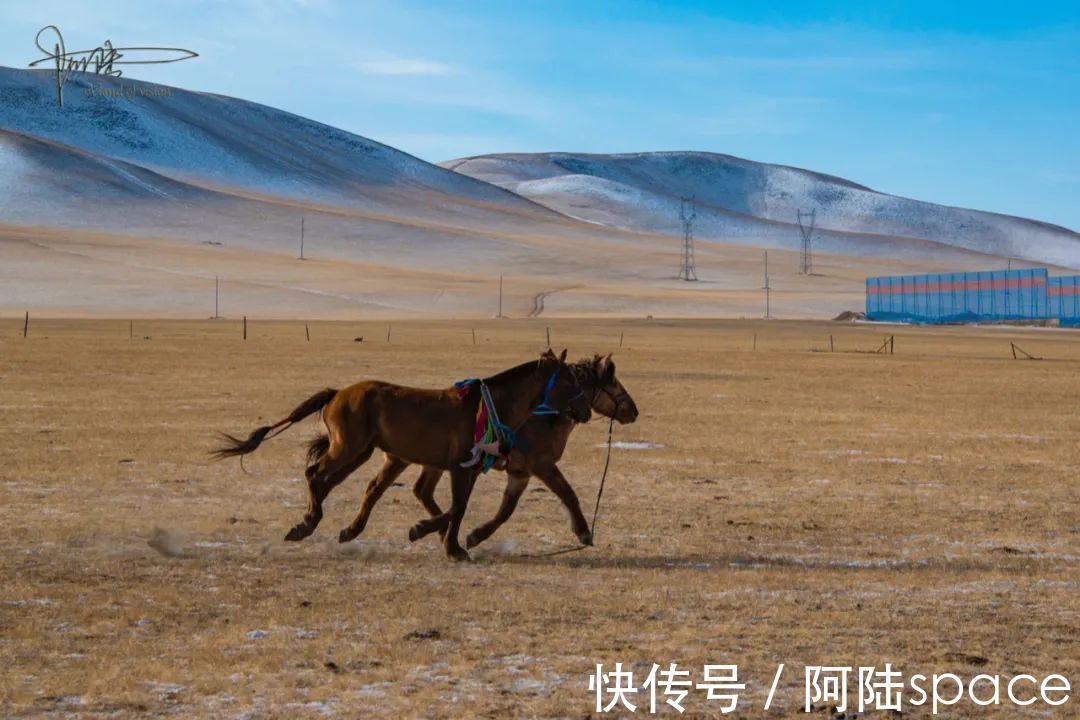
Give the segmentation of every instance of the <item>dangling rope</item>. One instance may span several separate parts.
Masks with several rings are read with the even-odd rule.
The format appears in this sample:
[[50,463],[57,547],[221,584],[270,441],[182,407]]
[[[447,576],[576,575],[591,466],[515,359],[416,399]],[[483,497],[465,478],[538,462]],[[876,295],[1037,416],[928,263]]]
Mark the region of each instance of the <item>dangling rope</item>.
[[[590,531],[591,539],[595,542],[595,529],[601,500],[609,467],[613,440],[613,426],[615,421],[614,412],[609,420],[606,457],[596,500]],[[524,557],[540,558],[549,557],[576,552],[594,545],[579,544],[579,545],[543,553],[531,554],[525,553]]]
[[609,425],[607,443],[607,447],[605,463],[599,487],[590,530],[590,534],[595,540],[595,528],[602,495],[610,462],[613,436],[614,415],[609,420]]

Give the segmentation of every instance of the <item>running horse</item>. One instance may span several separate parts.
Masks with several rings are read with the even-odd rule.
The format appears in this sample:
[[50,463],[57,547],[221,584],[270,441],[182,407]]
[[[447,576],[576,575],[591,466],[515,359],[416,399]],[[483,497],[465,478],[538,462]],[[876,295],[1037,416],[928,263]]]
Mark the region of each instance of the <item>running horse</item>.
[[[516,432],[517,440],[504,461],[508,478],[500,507],[492,519],[471,531],[466,538],[466,548],[470,549],[489,538],[511,517],[521,496],[527,488],[531,477],[536,476],[560,499],[570,515],[571,530],[583,545],[592,545],[592,531],[582,512],[577,495],[558,467],[569,438],[578,422],[564,414],[549,410],[534,413]],[[638,418],[638,409],[632,397],[616,376],[615,364],[610,354],[605,357],[598,354],[567,366],[589,400],[592,411],[623,424],[633,423]],[[433,519],[444,513],[433,496],[444,471],[440,467],[426,466],[412,487],[415,495]],[[365,497],[359,513],[366,521],[380,495],[398,476],[403,468],[395,465],[394,472],[380,472],[374,483],[384,483]]]
[[[471,381],[462,387],[434,390],[407,387],[375,380],[359,382],[342,390],[326,389],[311,396],[279,422],[256,429],[245,439],[224,434],[225,444],[211,453],[219,459],[253,453],[270,434],[277,434],[321,409],[327,433],[314,438],[309,447],[306,473],[310,502],[305,516],[284,538],[295,542],[312,535],[322,518],[322,504],[329,492],[369,459],[377,447],[385,453],[384,465],[365,493],[364,504],[370,506],[390,483],[385,478],[398,475],[408,465],[417,464],[451,471],[451,508],[436,520],[445,531],[444,546],[449,558],[468,561],[468,554],[458,541],[459,528],[475,479],[483,468],[497,463],[513,442],[513,428],[523,425],[536,408],[549,408],[583,423],[590,418],[590,402],[565,364],[566,350],[559,357],[549,350],[536,359],[482,380]],[[345,542],[359,534],[368,518],[361,512],[338,536]]]

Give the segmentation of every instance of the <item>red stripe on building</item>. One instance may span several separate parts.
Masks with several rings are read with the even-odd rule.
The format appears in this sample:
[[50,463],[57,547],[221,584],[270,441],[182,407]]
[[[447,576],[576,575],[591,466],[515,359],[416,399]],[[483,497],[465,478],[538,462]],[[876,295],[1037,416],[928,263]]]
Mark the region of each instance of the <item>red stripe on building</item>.
[[1047,292],[1049,296],[1069,296],[1080,295],[1080,285],[1052,285],[1048,287]]
[[[1046,278],[1037,277],[1035,278],[968,280],[949,281],[941,280],[917,281],[906,281],[902,284],[872,284],[867,286],[867,293],[871,295],[901,295],[952,292],[967,292],[1020,290],[1046,285]],[[1080,286],[1050,286],[1048,290],[1050,294],[1080,294]],[[1063,292],[1054,293],[1055,287],[1060,288]]]

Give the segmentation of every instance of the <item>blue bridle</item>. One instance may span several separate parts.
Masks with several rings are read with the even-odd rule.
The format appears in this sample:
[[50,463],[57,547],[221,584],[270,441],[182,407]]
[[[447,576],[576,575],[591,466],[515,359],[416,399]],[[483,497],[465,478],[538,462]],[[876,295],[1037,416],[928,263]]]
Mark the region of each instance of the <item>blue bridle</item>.
[[[550,394],[554,389],[561,367],[555,370],[547,382],[545,388],[542,400],[533,410],[532,414],[538,416],[554,416],[562,414],[563,410],[556,409],[549,404]],[[482,383],[478,378],[470,378],[455,383],[455,388],[463,388],[468,387],[475,383]],[[579,390],[579,393],[567,402],[567,407],[573,402],[585,396],[584,392]]]
[[[546,385],[541,403],[533,410],[533,415],[542,416],[549,416],[560,415],[563,411],[553,408],[549,403],[550,395],[554,388],[561,366],[554,371]],[[584,392],[579,390],[578,395],[570,399],[567,403],[567,407],[576,400],[584,396]]]

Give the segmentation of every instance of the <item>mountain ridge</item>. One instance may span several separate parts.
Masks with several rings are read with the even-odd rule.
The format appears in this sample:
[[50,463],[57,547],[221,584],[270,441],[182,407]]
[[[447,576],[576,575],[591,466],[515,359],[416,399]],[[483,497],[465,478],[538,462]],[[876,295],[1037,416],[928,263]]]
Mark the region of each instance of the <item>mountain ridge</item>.
[[[442,162],[441,166],[506,188],[570,216],[622,228],[679,234],[678,204],[681,197],[694,197],[699,211],[694,230],[697,237],[769,246],[780,243],[786,246],[797,236],[796,209],[817,209],[817,226],[828,248],[829,231],[926,240],[974,251],[1074,267],[1080,266],[1080,235],[1068,228],[1036,219],[945,205],[880,192],[842,177],[787,165],[759,162],[727,154],[698,151],[661,151],[633,153],[504,153],[472,156]],[[780,223],[788,228],[785,239],[761,222]]]

